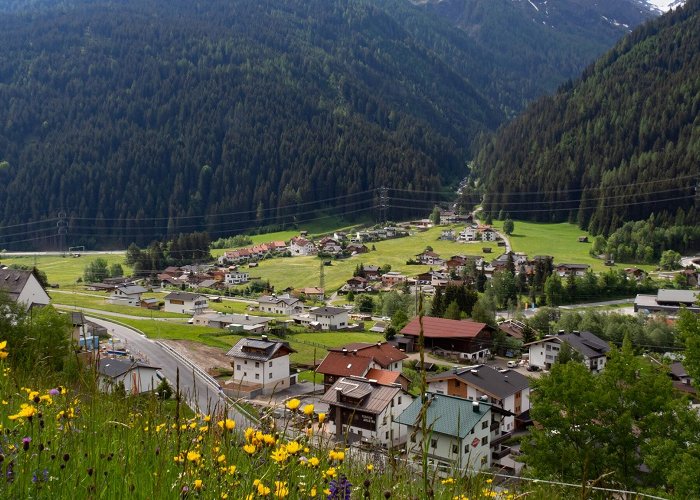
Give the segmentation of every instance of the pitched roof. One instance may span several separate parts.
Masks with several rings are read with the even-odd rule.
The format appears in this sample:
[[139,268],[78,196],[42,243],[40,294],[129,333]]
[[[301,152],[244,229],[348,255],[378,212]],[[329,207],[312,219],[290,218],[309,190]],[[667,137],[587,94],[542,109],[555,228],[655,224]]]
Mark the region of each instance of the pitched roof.
[[369,380],[376,380],[380,384],[384,385],[388,385],[400,383],[399,379],[403,376],[401,372],[380,369],[370,368],[364,376]]
[[[423,323],[424,336],[427,338],[474,338],[483,331],[492,329],[487,324],[474,322],[469,320],[454,320],[424,316]],[[419,317],[416,317],[401,330],[401,334],[412,336],[418,336],[420,331]]]
[[125,294],[131,295],[132,294],[139,294],[147,292],[147,291],[144,287],[137,285],[126,285],[122,286],[118,286],[117,289],[118,290]]
[[266,361],[273,358],[281,350],[286,350],[288,353],[297,352],[291,348],[287,342],[265,340],[261,338],[242,338],[225,354],[228,356],[249,359],[257,361]]
[[194,293],[177,291],[170,293],[163,298],[166,300],[170,300],[174,299],[176,300],[191,301],[196,299],[202,297],[206,298],[206,295]]
[[346,308],[326,307],[318,307],[310,310],[310,314],[325,316],[336,316],[348,312]]
[[408,358],[407,355],[388,342],[379,342],[375,343],[352,343],[338,348],[328,349],[332,352],[342,352],[344,348],[350,355],[357,351],[357,356],[368,358],[383,367],[389,367],[390,364]]
[[301,301],[297,298],[288,296],[282,296],[278,297],[274,296],[261,296],[258,300],[258,304],[263,303],[276,304],[283,303],[290,306]]
[[32,274],[32,271],[26,270],[21,270],[6,268],[8,269],[0,269],[0,290],[4,291],[13,301],[17,301],[28,280]]
[[335,376],[349,376],[353,375],[360,376],[366,373],[372,361],[372,358],[358,356],[348,353],[330,351],[315,371],[318,373]]
[[[488,415],[493,407],[489,404],[481,401],[477,402],[452,396],[428,393],[429,401],[426,418],[427,425],[432,428],[432,432],[464,439],[478,423],[484,418],[490,419]],[[394,420],[399,423],[410,426],[416,426],[417,420],[423,405],[423,398],[417,398]],[[476,402],[478,406],[478,411],[474,410]]]
[[485,393],[497,398],[502,399],[507,397],[529,387],[529,379],[525,376],[513,370],[497,370],[485,365],[477,365],[472,367],[445,372],[428,377],[428,382],[456,378]]
[[545,338],[523,345],[527,346],[539,343],[553,341],[559,343],[567,342],[571,347],[585,357],[590,358],[602,356],[610,350],[609,345],[604,341],[596,336],[592,333],[587,331],[579,331],[581,332],[564,333],[543,337]]
[[[384,385],[377,383],[373,383],[364,378],[358,377],[343,377],[336,381],[320,400],[322,402],[332,405],[361,410],[368,413],[379,414],[390,405],[394,397],[399,393],[405,392],[400,386],[392,385]],[[338,401],[338,393],[348,397],[359,400],[359,403],[355,404],[345,401]]]
[[141,368],[159,370],[161,367],[152,366],[139,361],[135,361],[120,359],[103,358],[99,360],[98,371],[101,374],[111,378],[118,377],[134,369]]

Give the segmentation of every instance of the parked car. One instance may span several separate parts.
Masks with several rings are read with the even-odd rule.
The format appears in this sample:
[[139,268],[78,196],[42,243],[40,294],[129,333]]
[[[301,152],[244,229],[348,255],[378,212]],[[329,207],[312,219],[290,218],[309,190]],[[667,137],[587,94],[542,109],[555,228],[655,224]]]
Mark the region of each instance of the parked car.
[[530,365],[527,367],[527,371],[534,372],[540,371],[540,369],[538,366],[534,365]]
[[513,360],[511,360],[507,362],[507,367],[510,368],[515,368],[518,366],[518,362]]

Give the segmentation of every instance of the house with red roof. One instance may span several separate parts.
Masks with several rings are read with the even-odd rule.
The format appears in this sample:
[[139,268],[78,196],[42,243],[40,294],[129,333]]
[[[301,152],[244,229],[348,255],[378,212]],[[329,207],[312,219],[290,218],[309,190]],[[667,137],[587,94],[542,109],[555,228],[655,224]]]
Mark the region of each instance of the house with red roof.
[[[425,316],[422,320],[424,344],[427,349],[441,349],[460,353],[460,358],[470,361],[482,361],[488,357],[493,340],[494,328],[484,323],[480,323],[469,320],[455,320]],[[403,328],[400,333],[404,335],[405,342],[398,341],[399,345],[406,345],[409,349],[411,345],[417,345],[421,326],[417,316]]]
[[[401,373],[403,360],[407,358],[406,354],[387,342],[377,342],[376,344],[362,343],[353,343],[340,348],[331,349],[326,357],[315,371],[324,375],[324,387],[327,391],[340,377],[358,376],[379,381],[383,383],[399,383],[402,387],[407,388],[409,382]],[[392,373],[379,373],[388,371]]]

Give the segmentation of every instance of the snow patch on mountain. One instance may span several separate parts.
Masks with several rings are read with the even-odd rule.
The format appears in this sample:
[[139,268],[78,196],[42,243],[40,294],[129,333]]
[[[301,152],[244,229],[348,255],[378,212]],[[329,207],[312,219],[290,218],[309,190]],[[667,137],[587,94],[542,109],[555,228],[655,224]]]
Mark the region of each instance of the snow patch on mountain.
[[645,5],[652,9],[662,13],[670,10],[679,6],[682,6],[685,2],[685,0],[642,0],[639,2]]

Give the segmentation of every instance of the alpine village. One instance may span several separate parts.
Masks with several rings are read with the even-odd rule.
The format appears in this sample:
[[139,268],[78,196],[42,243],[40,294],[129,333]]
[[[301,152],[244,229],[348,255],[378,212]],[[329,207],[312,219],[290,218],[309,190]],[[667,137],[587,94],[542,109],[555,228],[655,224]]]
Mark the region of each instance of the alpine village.
[[420,500],[699,499],[700,487],[700,0],[208,0],[0,0],[0,452],[0,499],[229,499]]

